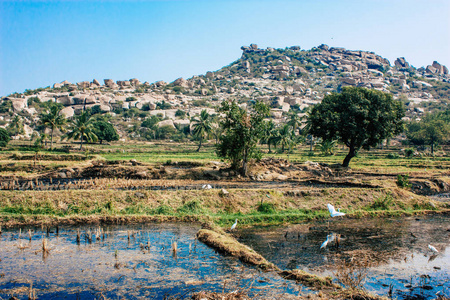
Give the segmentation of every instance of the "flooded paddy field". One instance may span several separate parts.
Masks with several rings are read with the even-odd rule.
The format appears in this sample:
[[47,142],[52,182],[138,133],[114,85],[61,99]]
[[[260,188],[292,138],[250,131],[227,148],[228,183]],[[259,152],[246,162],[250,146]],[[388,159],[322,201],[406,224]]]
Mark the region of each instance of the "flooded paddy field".
[[[194,238],[199,227],[188,224],[154,224],[135,226],[26,228],[7,230],[3,229],[0,239],[0,299],[8,299],[12,296],[22,299],[36,298],[41,299],[104,299],[176,299],[187,299],[193,292],[204,290],[220,292],[243,291],[252,297],[266,299],[283,295],[287,299],[307,292],[307,290],[291,281],[284,280],[275,273],[264,273],[250,266],[244,266],[238,259],[220,255]],[[43,250],[43,243],[47,244]]]
[[[281,227],[246,229],[239,230],[236,234],[239,241],[249,246],[282,269],[301,269],[317,275],[332,276],[337,281],[349,283],[348,275],[366,280],[361,285],[370,292],[399,299],[434,299],[440,296],[450,297],[450,216],[424,216],[404,218],[341,220],[334,219],[327,221]],[[433,252],[427,245],[433,245],[439,252]],[[323,246],[327,238],[329,242]]]

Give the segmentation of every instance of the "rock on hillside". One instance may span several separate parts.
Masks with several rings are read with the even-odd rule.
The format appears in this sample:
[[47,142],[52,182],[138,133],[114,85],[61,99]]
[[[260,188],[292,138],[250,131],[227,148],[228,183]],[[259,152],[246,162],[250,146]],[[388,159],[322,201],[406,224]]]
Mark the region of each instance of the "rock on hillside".
[[[40,108],[35,99],[41,102],[54,101],[64,105],[63,113],[68,117],[81,113],[85,108],[92,108],[98,112],[110,114],[123,131],[127,130],[127,122],[140,121],[147,116],[159,116],[164,119],[158,126],[167,125],[182,128],[189,125],[187,120],[205,109],[214,115],[217,106],[226,99],[237,99],[242,107],[246,107],[256,100],[265,101],[271,108],[271,115],[275,123],[284,123],[288,111],[292,110],[302,115],[305,109],[320,102],[326,94],[339,91],[343,86],[358,86],[390,92],[396,97],[407,98],[408,118],[419,118],[425,111],[420,103],[434,101],[448,101],[450,94],[450,79],[447,67],[435,61],[430,65],[417,69],[409,64],[404,57],[396,59],[393,65],[386,59],[372,52],[327,46],[323,44],[305,51],[299,45],[280,49],[271,48],[261,49],[255,44],[241,47],[243,55],[231,64],[216,71],[186,79],[179,78],[170,83],[159,81],[153,83],[143,82],[135,78],[124,80],[103,79],[103,85],[100,80],[82,81],[74,84],[65,80],[50,87],[27,91],[22,94],[16,94],[1,98],[2,126],[6,126],[13,117],[18,114],[25,119],[25,123],[35,128]],[[130,109],[133,113],[123,114]]]

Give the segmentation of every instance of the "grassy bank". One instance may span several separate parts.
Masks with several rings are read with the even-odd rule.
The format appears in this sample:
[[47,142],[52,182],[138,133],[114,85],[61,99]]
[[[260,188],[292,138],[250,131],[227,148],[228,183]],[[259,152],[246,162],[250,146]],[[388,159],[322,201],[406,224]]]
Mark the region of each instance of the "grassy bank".
[[448,209],[448,204],[434,201],[399,188],[335,188],[319,189],[309,188],[301,193],[293,193],[288,191],[265,189],[230,190],[228,195],[222,195],[220,190],[137,191],[114,190],[110,189],[102,190],[25,191],[0,191],[0,218],[3,225],[25,224],[27,220],[34,222],[47,221],[105,218],[120,220],[125,223],[127,219],[135,221],[139,219],[169,220],[182,220],[211,221],[223,227],[228,227],[238,218],[240,226],[253,225],[271,225],[301,222],[307,220],[330,218],[326,204],[331,203],[352,218],[359,218],[365,216],[390,216],[421,213],[431,211],[444,211]]

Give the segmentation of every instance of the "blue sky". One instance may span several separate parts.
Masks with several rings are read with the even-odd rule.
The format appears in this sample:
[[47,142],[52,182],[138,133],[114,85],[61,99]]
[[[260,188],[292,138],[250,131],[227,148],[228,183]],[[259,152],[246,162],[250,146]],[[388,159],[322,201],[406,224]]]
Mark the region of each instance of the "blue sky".
[[306,49],[323,44],[355,50],[372,51],[389,59],[392,65],[397,57],[403,56],[415,67],[427,66],[435,60],[450,67],[450,0],[301,0],[283,1],[215,0],[117,1],[16,1],[2,0],[0,4],[0,95],[48,86],[66,80],[74,83],[79,81],[110,78],[116,80],[137,79],[152,82],[159,80],[172,81],[179,77],[186,78],[221,68],[239,58],[241,54],[240,46],[255,43],[262,48],[268,47],[283,48],[294,44]]

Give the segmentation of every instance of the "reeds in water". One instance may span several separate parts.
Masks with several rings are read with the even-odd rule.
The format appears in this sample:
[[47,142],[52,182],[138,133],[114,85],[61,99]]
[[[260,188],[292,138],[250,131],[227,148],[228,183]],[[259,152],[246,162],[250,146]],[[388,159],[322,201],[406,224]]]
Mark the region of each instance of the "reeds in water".
[[172,243],[172,254],[175,258],[177,256],[178,248],[177,243],[178,242],[174,241]]
[[77,229],[76,243],[79,245],[80,243],[80,229]]
[[28,231],[29,240],[31,243],[32,237],[32,233],[30,228]]
[[42,244],[42,250],[44,255],[49,253],[50,251],[49,245],[48,244],[48,240],[45,238],[44,237]]

